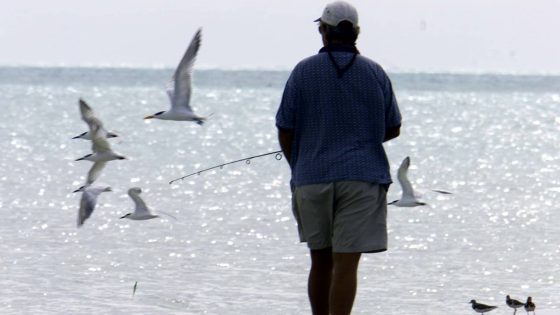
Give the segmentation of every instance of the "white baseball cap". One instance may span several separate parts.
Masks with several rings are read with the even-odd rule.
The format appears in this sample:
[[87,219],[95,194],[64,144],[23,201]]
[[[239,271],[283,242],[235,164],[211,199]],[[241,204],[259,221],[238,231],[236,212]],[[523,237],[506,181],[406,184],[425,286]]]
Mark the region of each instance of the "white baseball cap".
[[346,2],[342,1],[336,1],[327,5],[324,10],[322,16],[314,22],[319,22],[319,21],[332,26],[337,26],[340,22],[345,21],[351,22],[354,28],[358,27],[358,14],[356,8],[350,4]]

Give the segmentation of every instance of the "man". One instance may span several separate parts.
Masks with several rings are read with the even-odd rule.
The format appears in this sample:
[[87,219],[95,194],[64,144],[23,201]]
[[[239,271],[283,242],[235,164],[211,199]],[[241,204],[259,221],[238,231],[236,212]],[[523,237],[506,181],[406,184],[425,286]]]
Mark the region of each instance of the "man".
[[385,251],[387,247],[386,214],[386,191],[391,181],[389,166],[382,142],[398,137],[400,132],[401,117],[389,78],[378,64],[360,55],[355,45],[359,32],[357,9],[347,3],[338,1],[327,5],[321,17],[317,20],[324,47],[315,55],[305,59],[296,66],[288,79],[276,118],[276,124],[279,130],[279,142],[292,170],[293,208],[301,241],[307,243],[310,250],[311,266],[308,282],[308,293],[313,315],[350,315],[356,292],[358,264],[361,254]]

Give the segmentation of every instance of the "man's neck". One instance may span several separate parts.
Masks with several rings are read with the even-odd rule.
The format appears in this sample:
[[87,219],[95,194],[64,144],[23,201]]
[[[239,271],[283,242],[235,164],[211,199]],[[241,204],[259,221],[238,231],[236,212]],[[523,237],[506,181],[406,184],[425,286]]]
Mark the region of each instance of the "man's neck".
[[319,52],[337,51],[358,53],[359,55],[359,52],[354,44],[352,43],[338,44],[330,43],[321,48]]
[[328,42],[327,42],[325,46],[334,45],[355,45],[355,42],[342,41],[338,40],[332,40]]

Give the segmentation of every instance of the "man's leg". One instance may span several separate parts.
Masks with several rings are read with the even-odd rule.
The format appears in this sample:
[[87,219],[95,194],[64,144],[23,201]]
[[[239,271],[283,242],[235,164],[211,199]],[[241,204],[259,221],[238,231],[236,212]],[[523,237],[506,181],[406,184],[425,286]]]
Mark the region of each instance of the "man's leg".
[[333,272],[333,256],[331,247],[326,249],[314,250],[310,250],[311,260],[311,268],[308,281],[308,293],[313,315],[329,315],[329,297],[331,285],[331,279]]
[[357,285],[357,271],[361,253],[333,253],[333,273],[331,283],[331,287],[329,299],[330,315],[349,315],[351,312],[356,293]]

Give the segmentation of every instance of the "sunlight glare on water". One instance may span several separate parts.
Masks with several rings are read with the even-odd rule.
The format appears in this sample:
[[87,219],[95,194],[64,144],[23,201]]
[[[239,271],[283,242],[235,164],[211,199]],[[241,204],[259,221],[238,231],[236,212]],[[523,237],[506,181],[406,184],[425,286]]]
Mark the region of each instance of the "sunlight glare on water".
[[[204,126],[183,122],[143,121],[143,117],[168,108],[164,85],[170,74],[168,70],[1,68],[0,73],[0,99],[4,121],[0,128],[3,149],[0,158],[0,212],[4,220],[0,228],[0,271],[4,274],[0,302],[1,314],[59,314],[63,307],[66,314],[310,314],[306,293],[309,259],[305,245],[300,245],[290,207],[289,170],[285,160],[277,161],[273,155],[231,165],[168,185],[168,181],[227,161],[278,150],[274,117],[288,72],[212,71],[195,72],[193,106],[201,116],[213,114]],[[389,208],[390,250],[385,253],[363,256],[354,314],[471,314],[471,298],[507,309],[503,301],[507,294],[523,299],[530,294],[542,310],[558,310],[559,232],[558,226],[560,118],[559,78],[394,74],[392,78],[403,116],[401,137],[385,145],[394,175],[403,157],[411,157],[409,177],[428,205],[415,208]],[[80,97],[88,102],[108,129],[120,135],[111,141],[114,150],[129,160],[109,162],[98,181],[114,189],[100,196],[97,209],[81,229],[75,228],[80,196],[71,192],[84,183],[91,162],[73,160],[90,152],[90,142],[70,139],[87,130],[80,118],[77,102]],[[126,192],[132,186],[143,187],[143,198],[151,208],[177,216],[145,221],[125,221],[118,218],[134,208]],[[392,185],[387,199],[399,199],[400,187]],[[449,190],[453,195],[430,194],[430,189]],[[134,297],[131,290],[136,281],[138,285]]]

